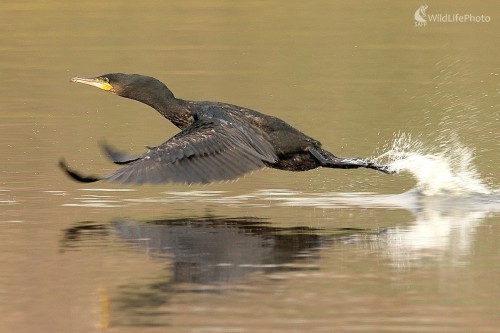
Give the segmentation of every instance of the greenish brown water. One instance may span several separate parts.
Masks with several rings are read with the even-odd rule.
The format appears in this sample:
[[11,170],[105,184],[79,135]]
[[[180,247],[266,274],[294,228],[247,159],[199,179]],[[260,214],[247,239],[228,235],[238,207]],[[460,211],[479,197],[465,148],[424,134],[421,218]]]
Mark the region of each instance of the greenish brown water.
[[[500,324],[500,253],[499,144],[500,134],[498,8],[496,1],[465,4],[446,1],[430,5],[426,13],[460,13],[492,16],[489,23],[430,23],[424,27],[414,27],[414,14],[420,3],[318,1],[313,3],[299,1],[259,2],[199,1],[99,2],[27,1],[0,4],[0,66],[3,84],[0,105],[0,332],[388,332],[414,331],[435,332],[496,332]],[[317,170],[301,173],[261,170],[234,182],[204,186],[175,185],[130,187],[108,184],[79,185],[66,178],[56,166],[62,155],[71,165],[86,172],[102,173],[115,169],[100,152],[97,142],[103,138],[123,149],[140,152],[144,145],[156,145],[177,132],[174,127],[144,105],[69,82],[74,75],[91,76],[111,72],[135,72],[154,76],[165,82],[178,97],[196,100],[217,100],[248,107],[282,118],[322,142],[327,149],[341,156],[376,156],[385,152],[399,132],[410,133],[427,151],[444,150],[452,137],[474,153],[475,176],[467,179],[484,181],[491,194],[421,195],[414,190],[422,181],[409,171],[390,176],[369,170]]]

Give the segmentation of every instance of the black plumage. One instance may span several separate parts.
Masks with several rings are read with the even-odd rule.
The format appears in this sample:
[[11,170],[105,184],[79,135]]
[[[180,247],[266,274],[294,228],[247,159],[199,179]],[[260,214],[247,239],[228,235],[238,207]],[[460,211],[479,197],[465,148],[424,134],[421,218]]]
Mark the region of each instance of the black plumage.
[[180,129],[180,132],[159,146],[149,147],[146,153],[135,156],[116,150],[105,143],[101,144],[105,152],[115,163],[125,166],[105,177],[82,175],[70,169],[63,160],[59,161],[61,168],[76,181],[87,182],[105,180],[114,182],[135,184],[176,182],[187,183],[206,183],[236,179],[246,173],[266,167],[292,171],[302,171],[320,167],[351,169],[362,167],[390,173],[391,169],[360,158],[340,158],[321,148],[321,144],[278,118],[262,114],[256,111],[225,103],[189,101],[176,98],[164,84],[155,78],[134,74],[113,73],[93,78],[73,78],[72,81],[88,84],[127,98],[133,99],[151,106]]

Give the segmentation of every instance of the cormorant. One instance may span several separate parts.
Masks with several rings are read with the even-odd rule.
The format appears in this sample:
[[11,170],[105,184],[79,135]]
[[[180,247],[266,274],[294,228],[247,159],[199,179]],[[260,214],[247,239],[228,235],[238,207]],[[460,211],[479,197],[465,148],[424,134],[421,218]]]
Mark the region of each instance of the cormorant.
[[185,183],[206,183],[236,179],[246,173],[266,167],[292,171],[302,171],[322,167],[348,169],[364,167],[388,173],[392,173],[388,166],[384,166],[359,158],[340,158],[323,149],[320,142],[306,135],[280,119],[238,106],[219,102],[199,101],[189,101],[176,98],[166,85],[155,78],[136,74],[113,73],[91,78],[75,77],[70,81],[91,85],[120,96],[138,101],[148,105],[156,110],[182,131],[157,147],[148,147],[147,153],[137,156],[130,156],[103,143],[104,151],[112,161],[125,166],[104,177],[86,176],[70,169],[62,158],[59,164],[62,169],[75,180],[82,182],[92,182],[100,180],[133,184],[178,182]]

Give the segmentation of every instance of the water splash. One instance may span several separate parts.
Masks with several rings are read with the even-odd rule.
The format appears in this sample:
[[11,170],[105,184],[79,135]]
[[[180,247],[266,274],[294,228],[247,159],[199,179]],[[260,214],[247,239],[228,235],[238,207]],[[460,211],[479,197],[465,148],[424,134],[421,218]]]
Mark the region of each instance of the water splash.
[[436,146],[428,147],[422,141],[412,138],[410,134],[400,133],[394,141],[386,153],[376,158],[377,162],[385,164],[398,173],[404,171],[411,173],[417,180],[416,188],[421,194],[429,196],[438,195],[452,195],[457,196],[475,194],[491,194],[491,191],[481,178],[473,163],[474,151],[460,142],[458,137],[451,135],[450,138]]

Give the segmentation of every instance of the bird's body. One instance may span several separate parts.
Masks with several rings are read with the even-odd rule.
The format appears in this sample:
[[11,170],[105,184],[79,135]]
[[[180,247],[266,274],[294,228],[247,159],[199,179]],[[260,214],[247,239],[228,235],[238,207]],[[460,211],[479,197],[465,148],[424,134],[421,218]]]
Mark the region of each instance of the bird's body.
[[105,145],[104,150],[114,162],[126,166],[105,177],[86,177],[68,168],[64,162],[59,165],[76,180],[87,181],[105,180],[126,183],[163,183],[167,182],[204,183],[235,179],[246,173],[266,166],[273,168],[292,171],[303,171],[313,169],[321,166],[325,167],[349,169],[363,167],[391,173],[388,168],[359,158],[340,158],[323,149],[320,142],[306,135],[280,119],[249,109],[226,103],[190,101],[175,98],[171,91],[161,82],[153,78],[135,74],[124,74],[114,73],[90,79],[74,78],[73,81],[93,85],[123,97],[133,99],[151,106],[181,130],[178,134],[157,147],[150,147],[145,154],[138,156],[129,156]]

